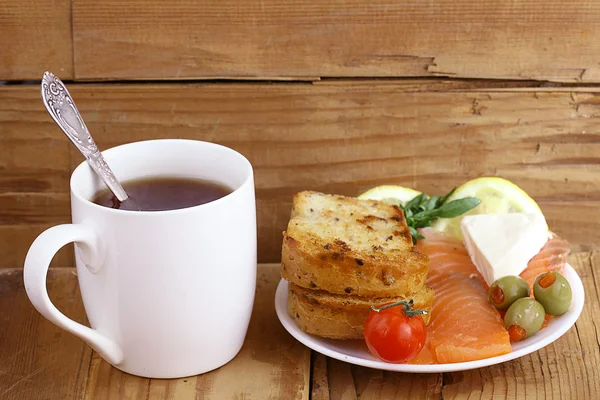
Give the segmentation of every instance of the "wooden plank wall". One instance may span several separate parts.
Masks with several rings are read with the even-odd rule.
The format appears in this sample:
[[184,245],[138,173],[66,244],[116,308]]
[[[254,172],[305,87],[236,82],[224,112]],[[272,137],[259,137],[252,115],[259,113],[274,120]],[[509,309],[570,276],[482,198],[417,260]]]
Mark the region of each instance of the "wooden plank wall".
[[[101,149],[136,140],[171,137],[193,138],[221,143],[244,153],[255,166],[259,231],[259,259],[263,262],[278,262],[280,245],[293,193],[306,188],[354,196],[376,184],[395,183],[438,194],[475,176],[500,175],[515,181],[538,200],[553,229],[582,250],[595,246],[600,240],[600,96],[600,3],[591,0],[555,1],[456,0],[451,2],[362,0],[329,1],[231,0],[177,1],[4,0],[0,12],[0,80],[10,81],[0,91],[0,267],[21,267],[29,244],[45,227],[69,221],[68,177],[81,158],[46,114],[39,97],[39,82],[17,82],[40,79],[46,69],[65,79]],[[56,264],[73,265],[70,250],[58,254]]]
[[566,82],[598,82],[600,78],[598,58],[600,51],[600,3],[594,0],[464,0],[442,1],[420,0],[304,0],[175,0],[167,2],[160,0],[3,0],[0,10],[0,79],[39,79],[43,69],[52,69],[63,77],[88,80],[183,79],[227,77],[239,78],[314,79],[321,77],[383,77],[446,76],[472,78],[533,79]]
[[73,77],[73,48],[71,19],[71,0],[3,0],[0,4],[0,80],[17,80],[40,79],[45,69],[53,70],[62,77],[69,79]]
[[75,49],[75,77],[79,79],[172,79],[210,77],[358,77],[439,76],[522,79],[530,78],[570,82],[594,82],[600,79],[598,56],[600,52],[600,3],[594,0],[480,0],[427,1],[421,0],[394,1],[390,0],[208,0],[202,1],[122,0],[73,0],[73,30]]

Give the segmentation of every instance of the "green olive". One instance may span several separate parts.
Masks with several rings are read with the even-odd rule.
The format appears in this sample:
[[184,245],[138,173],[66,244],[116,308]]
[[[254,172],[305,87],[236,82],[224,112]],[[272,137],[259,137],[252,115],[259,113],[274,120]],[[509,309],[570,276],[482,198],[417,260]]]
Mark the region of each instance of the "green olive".
[[527,282],[519,276],[505,276],[495,281],[489,288],[488,295],[490,301],[496,309],[503,311],[507,310],[516,300],[525,297],[529,297],[530,293],[530,288]]
[[539,331],[545,319],[545,312],[543,306],[537,301],[529,297],[521,298],[514,302],[508,309],[504,318],[505,326],[508,330],[510,335],[511,341],[518,341],[530,337]]
[[565,277],[556,272],[548,272],[538,276],[534,284],[534,295],[537,301],[541,303],[548,315],[558,316],[564,314],[569,308],[572,298],[572,291],[569,283]]

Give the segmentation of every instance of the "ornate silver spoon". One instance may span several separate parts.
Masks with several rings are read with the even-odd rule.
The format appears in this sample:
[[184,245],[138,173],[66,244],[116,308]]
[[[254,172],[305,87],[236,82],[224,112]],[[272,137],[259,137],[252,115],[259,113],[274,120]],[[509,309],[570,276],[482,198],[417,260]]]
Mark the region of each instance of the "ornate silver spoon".
[[45,72],[42,79],[41,86],[41,95],[44,104],[47,110],[53,119],[65,134],[84,156],[88,163],[118,200],[121,204],[130,198],[116,178],[100,152],[84,122],[70,94],[62,81],[53,74],[49,72]]

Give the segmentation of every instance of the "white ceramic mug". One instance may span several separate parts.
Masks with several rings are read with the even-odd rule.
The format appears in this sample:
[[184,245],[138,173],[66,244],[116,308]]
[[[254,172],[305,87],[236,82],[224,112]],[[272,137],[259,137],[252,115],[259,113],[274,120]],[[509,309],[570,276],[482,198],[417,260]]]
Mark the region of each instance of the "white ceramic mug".
[[[83,339],[106,360],[119,369],[135,375],[154,378],[173,378],[200,374],[222,366],[235,357],[241,348],[247,331],[254,299],[256,279],[256,216],[253,171],[247,159],[233,150],[216,144],[190,140],[152,140],[123,145],[102,152],[120,182],[143,177],[166,176],[197,178],[220,182],[232,188],[233,192],[212,202],[184,209],[153,212],[124,211],[100,206],[90,201],[94,194],[105,187],[86,162],[76,168],[70,180],[72,224],[55,226],[42,233],[33,243],[25,259],[24,280],[27,293],[35,308],[50,321]],[[75,241],[75,254],[78,277],[85,310],[92,328],[80,324],[63,315],[50,301],[46,288],[47,269],[54,255],[61,247]]]

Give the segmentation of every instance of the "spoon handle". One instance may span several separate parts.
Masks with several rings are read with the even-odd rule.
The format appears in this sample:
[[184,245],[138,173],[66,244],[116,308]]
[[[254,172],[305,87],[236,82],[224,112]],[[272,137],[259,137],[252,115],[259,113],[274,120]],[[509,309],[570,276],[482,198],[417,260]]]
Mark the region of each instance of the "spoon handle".
[[128,196],[123,188],[116,178],[104,159],[87,128],[74,102],[67,89],[61,80],[53,74],[49,72],[45,72],[42,79],[41,90],[41,95],[45,106],[50,115],[66,135],[80,151],[86,159],[89,164],[101,178],[108,188],[110,189],[120,202],[127,200]]

